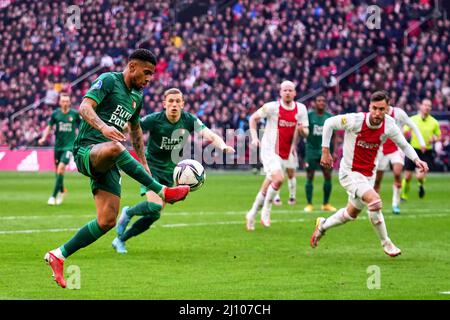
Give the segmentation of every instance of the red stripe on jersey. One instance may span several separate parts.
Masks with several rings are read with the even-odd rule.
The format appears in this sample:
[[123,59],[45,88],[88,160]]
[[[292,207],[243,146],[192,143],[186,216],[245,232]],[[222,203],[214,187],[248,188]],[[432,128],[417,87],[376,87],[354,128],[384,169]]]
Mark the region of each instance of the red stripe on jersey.
[[373,174],[373,170],[375,166],[375,162],[381,143],[381,136],[384,132],[385,126],[385,121],[383,121],[381,127],[377,129],[372,129],[367,126],[366,121],[368,115],[366,112],[363,122],[361,130],[358,135],[355,142],[353,161],[352,166],[352,170],[360,173],[370,178]]
[[279,110],[278,123],[278,133],[277,148],[276,150],[278,155],[283,159],[288,159],[292,144],[294,135],[296,129],[297,121],[296,117],[297,113],[297,104],[295,103],[294,109],[288,110],[282,107],[280,100]]
[[[390,139],[387,139],[385,143],[384,142],[382,151],[384,155],[387,155],[396,152],[398,149],[397,145]],[[395,118],[394,109],[393,107],[391,116],[394,118]]]

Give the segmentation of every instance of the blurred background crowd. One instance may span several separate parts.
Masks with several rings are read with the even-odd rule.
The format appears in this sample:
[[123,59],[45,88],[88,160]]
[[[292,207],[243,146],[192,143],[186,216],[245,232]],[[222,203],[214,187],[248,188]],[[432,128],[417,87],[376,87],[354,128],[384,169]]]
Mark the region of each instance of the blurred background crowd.
[[[57,107],[59,91],[71,93],[72,107],[76,109],[93,80],[102,72],[123,70],[130,52],[139,46],[150,49],[159,57],[154,80],[145,92],[143,115],[161,109],[162,92],[170,87],[177,87],[184,91],[187,111],[194,113],[209,127],[223,135],[228,128],[245,132],[248,128],[248,117],[261,105],[278,97],[278,84],[287,79],[297,83],[297,98],[311,109],[316,94],[327,96],[328,110],[334,114],[367,110],[369,93],[381,89],[388,91],[393,105],[403,108],[410,115],[416,114],[421,99],[428,98],[433,102],[433,114],[442,124],[442,138],[434,147],[441,170],[449,170],[448,158],[450,145],[448,127],[450,108],[450,19],[437,0],[393,0],[371,1],[358,0],[276,1],[248,0],[222,1],[161,1],[73,0],[70,4],[58,1],[23,1],[1,0],[0,8],[0,146],[12,149],[35,147],[51,114]],[[372,18],[368,6],[375,3],[381,8],[379,25],[372,29],[367,22]]]

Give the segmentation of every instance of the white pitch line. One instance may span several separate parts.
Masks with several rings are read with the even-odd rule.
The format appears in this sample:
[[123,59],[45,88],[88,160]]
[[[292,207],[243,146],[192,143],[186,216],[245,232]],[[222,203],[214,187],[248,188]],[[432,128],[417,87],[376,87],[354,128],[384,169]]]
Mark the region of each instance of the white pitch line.
[[442,294],[446,294],[450,295],[450,291],[445,291],[441,292],[438,293]]
[[[95,217],[94,212],[93,214],[83,215],[50,215],[28,216],[23,215],[21,216],[0,216],[0,220],[27,220],[50,219],[55,219],[86,218]],[[162,215],[169,216],[191,216],[214,215],[245,215],[248,211],[209,211],[185,212],[163,212]],[[387,217],[400,218],[404,217],[415,218],[415,215],[411,215],[408,213],[416,213],[429,212],[429,209],[410,209],[405,211],[407,215],[398,215],[394,216],[389,214],[388,210],[384,211],[385,218]],[[316,210],[309,213],[305,213],[300,209],[297,210],[293,209],[288,210],[273,210],[272,213],[275,214],[284,214],[293,213],[300,214],[305,216],[309,216],[313,213],[323,213],[325,212]],[[425,216],[431,216],[436,217],[447,216],[446,212],[450,213],[450,209],[440,209],[438,211],[443,213],[428,214]]]
[[[172,228],[189,227],[202,226],[225,225],[229,225],[244,224],[243,220],[238,221],[223,221],[211,222],[189,223],[164,224],[160,225],[155,225],[154,227]],[[28,234],[33,233],[54,232],[77,231],[81,226],[77,228],[49,229],[41,229],[19,230],[0,230],[0,235],[13,234]],[[446,217],[450,215],[444,213],[442,214],[413,215],[403,216],[388,216],[389,218],[400,219],[405,219],[409,218],[413,219],[422,218],[427,218]],[[296,219],[291,219],[271,220],[275,223],[282,222],[304,222],[307,220],[302,218]],[[367,220],[367,216],[363,216],[358,218],[358,220]]]
[[56,232],[75,231],[79,230],[81,228],[65,228],[61,229],[41,229],[21,230],[2,230],[0,231],[0,235],[5,234],[22,234],[41,233],[45,233],[50,232],[48,233]]

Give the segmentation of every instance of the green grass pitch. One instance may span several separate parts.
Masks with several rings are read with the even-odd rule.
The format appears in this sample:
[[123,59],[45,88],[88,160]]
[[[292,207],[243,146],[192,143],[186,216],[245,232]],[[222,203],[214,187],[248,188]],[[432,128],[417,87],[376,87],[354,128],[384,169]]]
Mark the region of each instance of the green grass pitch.
[[[330,215],[317,211],[308,214],[304,213],[304,176],[298,176],[297,206],[287,206],[287,185],[282,188],[283,206],[272,208],[272,227],[265,229],[258,223],[254,232],[246,232],[244,217],[264,177],[245,173],[230,173],[216,174],[208,172],[208,178],[203,188],[191,194],[185,202],[167,206],[160,219],[150,230],[128,242],[128,255],[119,255],[110,247],[116,231],[111,231],[92,245],[76,253],[66,261],[65,268],[76,265],[80,271],[80,290],[60,289],[52,279],[50,268],[43,263],[44,253],[67,241],[79,228],[96,216],[87,178],[79,174],[66,174],[65,184],[69,192],[62,206],[50,207],[46,203],[54,182],[54,174],[20,173],[0,173],[0,299],[274,299],[449,299],[450,295],[441,293],[450,291],[450,236],[449,175],[432,175],[427,178],[425,199],[418,199],[415,180],[411,186],[410,200],[402,206],[402,215],[394,216],[390,211],[392,176],[387,176],[382,187],[385,217],[390,238],[404,251],[398,258],[391,258],[384,254],[365,212],[355,221],[329,231],[316,249],[310,249],[309,240],[317,217]],[[132,205],[140,201],[138,183],[123,175],[122,205]],[[346,195],[334,176],[332,204],[340,208],[346,204]],[[320,205],[322,195],[321,174],[317,174],[315,185],[315,205]],[[379,289],[369,289],[368,284],[374,275],[372,268],[379,270]]]

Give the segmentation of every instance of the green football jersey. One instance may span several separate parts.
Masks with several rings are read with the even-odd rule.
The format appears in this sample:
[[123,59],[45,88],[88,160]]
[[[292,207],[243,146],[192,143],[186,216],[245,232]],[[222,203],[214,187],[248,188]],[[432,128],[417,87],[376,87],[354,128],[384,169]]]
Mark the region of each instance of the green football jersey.
[[331,113],[325,112],[319,116],[315,110],[308,112],[309,126],[309,134],[307,138],[306,149],[306,157],[321,157],[322,147],[322,135],[324,122],[329,118],[333,116]]
[[140,124],[143,131],[149,131],[149,137],[146,150],[146,158],[151,170],[156,170],[171,173],[176,165],[173,160],[172,156],[172,152],[176,152],[177,157],[179,155],[189,135],[194,131],[199,132],[205,128],[205,125],[195,116],[187,112],[182,111],[180,119],[175,123],[171,123],[166,116],[165,111],[151,113],[141,119]]
[[48,125],[55,126],[55,150],[60,151],[65,151],[72,150],[75,138],[76,138],[76,129],[79,127],[81,119],[77,111],[73,109],[69,109],[67,113],[63,113],[61,109],[59,108],[53,112],[49,121]]
[[[130,89],[126,86],[122,72],[109,72],[101,75],[95,80],[85,97],[90,98],[98,103],[94,110],[102,121],[104,121],[107,125],[116,127],[121,132],[123,132],[123,128],[127,122],[135,123],[139,121],[139,114],[142,107],[143,93],[134,89]],[[74,144],[74,153],[76,153],[80,147],[110,141],[99,131],[91,126],[84,120],[82,120],[80,130]]]

